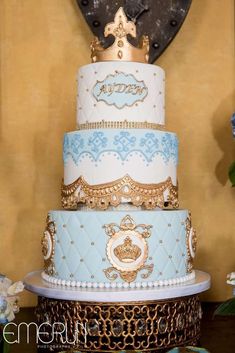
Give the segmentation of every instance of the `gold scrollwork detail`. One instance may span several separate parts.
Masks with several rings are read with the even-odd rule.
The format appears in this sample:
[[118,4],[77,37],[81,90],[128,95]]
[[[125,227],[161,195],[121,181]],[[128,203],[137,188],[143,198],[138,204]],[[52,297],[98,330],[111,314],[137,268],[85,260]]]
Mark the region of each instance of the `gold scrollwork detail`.
[[118,278],[119,273],[116,273],[116,271],[115,267],[108,267],[110,268],[106,269],[103,270],[107,278],[112,281]]
[[106,249],[107,257],[112,265],[113,266],[103,271],[109,280],[113,280],[117,279],[117,273],[121,278],[121,279],[127,282],[133,282],[136,278],[139,271],[147,271],[140,277],[144,278],[148,278],[153,270],[153,264],[149,265],[144,265],[148,256],[148,245],[145,239],[151,236],[151,230],[152,226],[143,224],[136,225],[130,215],[126,215],[122,220],[120,225],[114,223],[103,225],[105,231],[109,238]]
[[148,265],[146,265],[141,268],[142,269],[140,270],[145,272],[141,273],[141,278],[146,279],[147,279],[152,272],[154,267],[154,265],[152,264]]
[[[124,177],[112,182],[103,184],[91,185],[86,182],[82,176],[72,183],[68,185],[62,184],[62,206],[66,209],[77,209],[80,203],[86,204],[90,208],[96,208],[104,210],[108,208],[110,205],[116,207],[121,204],[123,199],[131,203],[135,206],[142,206],[148,209],[153,209],[157,207],[161,208],[168,207],[178,208],[179,205],[178,200],[178,187],[173,185],[171,178],[169,176],[166,181],[156,184],[146,184],[140,183],[132,179],[129,175],[125,175]],[[169,194],[166,201],[164,194]]]
[[[165,300],[113,303],[95,302],[91,303],[85,302],[53,299],[49,298],[39,297],[38,305],[36,309],[36,315],[39,324],[50,321],[50,323],[61,322],[61,313],[63,313],[63,322],[67,327],[67,331],[61,334],[63,336],[55,335],[53,337],[48,325],[42,325],[42,332],[47,333],[51,347],[57,344],[62,348],[62,342],[68,342],[65,351],[69,348],[73,351],[102,352],[129,351],[160,352],[167,351],[172,347],[196,344],[200,335],[201,307],[198,295],[191,295],[189,296]],[[74,331],[76,327],[76,340],[74,340]],[[60,338],[65,336],[67,334],[67,341]]]
[[54,275],[55,271],[54,261],[55,247],[55,241],[56,227],[54,222],[50,220],[50,215],[48,214],[46,222],[46,228],[43,234],[41,241],[43,257],[44,257],[44,270],[46,274],[50,275]]
[[101,120],[103,121],[95,122],[90,122],[92,123],[87,122],[82,124],[78,124],[77,129],[79,130],[100,129],[147,129],[164,131],[165,129],[165,125],[147,122],[147,121],[142,122],[126,121],[128,120],[120,121],[109,121]]
[[193,262],[195,255],[197,243],[197,238],[195,229],[192,226],[191,215],[190,211],[189,214],[186,220],[186,225],[187,243],[187,254],[188,258],[187,263],[187,272],[190,273],[192,272],[193,268]]
[[[120,272],[122,271],[117,271],[115,267],[108,267],[110,268],[106,269],[103,270],[107,278],[112,281],[118,278],[118,276],[126,282],[132,282],[136,279],[138,272],[139,271],[134,271],[130,272],[126,271]],[[154,265],[152,264],[148,265],[145,265],[140,268],[139,272],[146,271],[143,273],[141,273],[141,278],[143,279],[147,279],[153,271]]]

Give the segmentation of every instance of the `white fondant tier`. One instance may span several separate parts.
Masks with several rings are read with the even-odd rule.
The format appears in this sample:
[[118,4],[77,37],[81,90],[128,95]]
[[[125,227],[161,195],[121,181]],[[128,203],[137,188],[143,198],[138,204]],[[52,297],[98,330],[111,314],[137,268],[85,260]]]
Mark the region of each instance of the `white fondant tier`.
[[178,160],[178,139],[174,133],[161,131],[155,131],[147,129],[135,129],[131,130],[111,129],[91,130],[77,131],[66,133],[64,139],[63,158],[64,156],[64,181],[65,185],[71,184],[81,176],[85,179],[88,184],[93,185],[108,183],[121,178],[127,174],[137,182],[145,184],[155,184],[163,182],[170,177],[175,186],[177,183],[176,169]]
[[146,122],[156,124],[164,125],[165,121],[164,115],[165,79],[164,71],[158,66],[133,62],[100,62],[87,65],[80,68],[78,75],[78,89],[77,112],[77,125],[89,123],[110,122],[121,122],[125,121],[132,122]]
[[156,131],[145,129],[122,130],[122,129],[103,129],[98,130],[88,130],[71,132],[65,134],[63,151],[64,167],[64,181],[65,185],[71,184],[81,176],[85,179],[88,184],[93,185],[108,183],[116,180],[128,174],[133,179],[138,182],[145,184],[153,184],[163,182],[170,177],[175,186],[177,183],[177,178],[176,171],[178,159],[178,140],[175,134],[170,132]]
[[[164,202],[174,198],[170,189],[176,188],[177,182],[178,140],[174,133],[144,129],[123,130],[119,129],[102,129],[97,131],[93,130],[87,130],[72,132],[65,134],[63,151],[64,161],[64,184],[67,189],[74,191],[76,187],[73,183],[77,183],[78,204],[83,199],[90,197],[92,192],[90,189],[95,190],[94,197],[105,196],[105,191],[99,195],[101,188],[105,189],[119,185],[122,178],[123,188],[128,188],[130,183],[132,188],[131,195],[128,189],[116,192],[115,197],[121,200],[116,200],[108,201],[104,208],[109,204],[116,206],[121,202],[133,202],[137,207],[143,204],[140,194],[145,197],[155,197],[155,201],[150,200],[151,206],[146,208],[163,207]],[[110,190],[109,198],[114,198],[114,190]],[[74,208],[67,205],[67,201],[62,203],[64,208]],[[123,181],[126,176],[128,178]],[[82,177],[82,181],[78,179]]]
[[187,210],[170,210],[168,211],[109,211],[104,212],[74,211],[51,211],[48,216],[47,227],[42,240],[45,265],[45,271],[43,278],[54,284],[76,287],[93,288],[140,288],[162,286],[177,284],[190,280],[194,277],[192,265],[195,249],[195,231],[192,236],[190,215]]

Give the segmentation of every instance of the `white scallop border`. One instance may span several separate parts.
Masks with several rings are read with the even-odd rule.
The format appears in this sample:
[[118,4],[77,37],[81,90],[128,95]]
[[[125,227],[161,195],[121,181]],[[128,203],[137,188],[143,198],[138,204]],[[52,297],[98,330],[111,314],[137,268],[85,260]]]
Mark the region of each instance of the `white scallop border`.
[[57,285],[68,287],[89,288],[112,289],[119,288],[117,289],[124,288],[131,288],[131,289],[135,288],[139,289],[140,288],[147,288],[168,286],[181,284],[194,279],[195,277],[195,271],[193,271],[189,274],[178,278],[163,280],[144,282],[119,283],[99,282],[90,282],[70,281],[59,279],[53,277],[48,275],[43,271],[41,275],[44,280],[52,284]]
[[189,239],[189,246],[190,254],[193,259],[195,258],[195,251],[193,249],[193,241],[194,231],[193,227],[190,228]]
[[46,230],[44,233],[44,236],[47,242],[48,248],[47,254],[44,256],[44,260],[49,260],[51,257],[53,248],[52,239],[50,234],[49,231]]

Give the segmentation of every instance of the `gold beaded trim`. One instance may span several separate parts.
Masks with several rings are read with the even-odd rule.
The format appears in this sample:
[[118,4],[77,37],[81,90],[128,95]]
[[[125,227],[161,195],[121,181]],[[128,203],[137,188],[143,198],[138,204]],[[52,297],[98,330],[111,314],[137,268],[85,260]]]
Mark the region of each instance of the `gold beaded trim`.
[[95,122],[91,123],[87,122],[83,124],[78,124],[77,129],[79,130],[100,129],[149,129],[165,131],[165,125],[158,124],[147,122],[148,121],[142,122],[138,122],[123,120],[125,121],[105,121],[103,120],[99,122]]
[[[39,297],[38,305],[36,309],[36,315],[39,324],[46,322],[55,323],[60,323],[62,318],[63,322],[67,329],[63,334],[64,339],[67,337],[67,342],[66,352],[69,348],[76,351],[101,352],[133,351],[134,350],[148,352],[162,352],[176,346],[192,345],[196,343],[200,335],[201,307],[199,297],[195,295],[185,297],[154,301],[147,301],[116,303],[90,303],[84,302],[54,299]],[[49,341],[51,346],[58,344],[63,348],[63,339],[58,335],[51,336],[50,328],[46,325],[42,325],[42,332],[48,335]]]
[[[77,209],[80,203],[84,203],[91,208],[96,208],[104,210],[108,208],[109,205],[117,207],[124,199],[128,202],[132,203],[135,206],[143,206],[147,209],[153,209],[157,207],[162,208],[170,206],[174,208],[179,208],[178,197],[178,187],[173,185],[171,178],[169,176],[166,181],[156,184],[142,184],[132,179],[129,175],[125,175],[124,177],[110,183],[95,185],[89,185],[81,175],[76,181],[75,180],[72,184],[66,185],[62,182],[62,206],[66,209]],[[168,195],[166,200],[165,192]]]

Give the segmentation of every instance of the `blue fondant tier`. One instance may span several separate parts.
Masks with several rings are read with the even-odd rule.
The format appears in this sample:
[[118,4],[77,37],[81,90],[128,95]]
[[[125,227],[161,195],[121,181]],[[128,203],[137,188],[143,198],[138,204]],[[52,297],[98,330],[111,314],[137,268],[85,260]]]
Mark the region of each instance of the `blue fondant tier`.
[[89,287],[133,287],[163,285],[179,283],[193,277],[192,264],[195,248],[195,233],[192,228],[189,212],[185,210],[153,211],[140,211],[126,210],[124,211],[98,211],[94,212],[86,211],[53,211],[49,212],[46,229],[42,241],[45,264],[44,278],[54,283],[74,286]]

